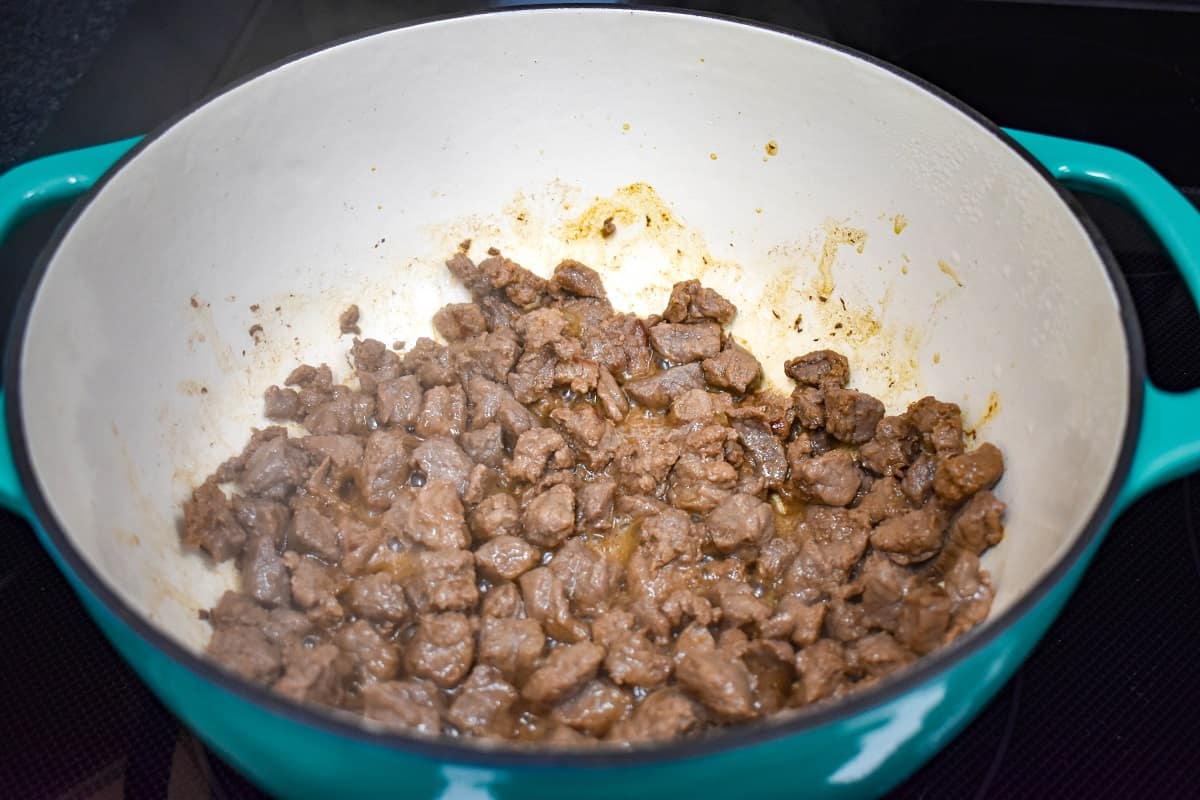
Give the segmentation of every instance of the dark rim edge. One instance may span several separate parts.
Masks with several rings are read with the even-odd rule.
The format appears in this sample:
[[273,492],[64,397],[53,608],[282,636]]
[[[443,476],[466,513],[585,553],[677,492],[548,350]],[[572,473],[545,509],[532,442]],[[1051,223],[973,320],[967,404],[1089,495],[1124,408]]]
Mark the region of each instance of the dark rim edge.
[[[359,33],[300,52],[251,73],[201,99],[155,128],[118,160],[69,210],[36,260],[15,309],[5,353],[4,384],[7,390],[5,417],[17,470],[41,531],[82,584],[122,623],[181,667],[266,711],[331,735],[440,760],[473,765],[535,768],[632,766],[695,757],[755,745],[818,728],[881,705],[913,689],[985,648],[1034,607],[1067,575],[1105,529],[1132,461],[1142,417],[1145,359],[1141,331],[1128,287],[1108,246],[1080,202],[1052,176],[1046,168],[996,124],[946,91],[896,66],[841,44],[774,25],[723,14],[659,7],[622,8],[604,4],[522,6],[439,15]],[[429,23],[494,14],[567,11],[600,10],[629,14],[675,14],[737,24],[799,39],[859,59],[929,93],[997,137],[1048,183],[1083,227],[1107,271],[1118,300],[1126,338],[1130,376],[1128,418],[1118,459],[1105,493],[1070,548],[1035,585],[1002,614],[892,678],[837,702],[802,709],[784,721],[763,720],[695,739],[624,749],[608,748],[578,752],[504,747],[489,749],[383,731],[376,732],[354,722],[285,699],[266,689],[241,680],[163,634],[119,597],[77,551],[50,508],[33,471],[21,413],[20,363],[29,315],[44,274],[68,231],[114,176],[152,142],[210,101],[270,72],[314,54],[375,35]]]

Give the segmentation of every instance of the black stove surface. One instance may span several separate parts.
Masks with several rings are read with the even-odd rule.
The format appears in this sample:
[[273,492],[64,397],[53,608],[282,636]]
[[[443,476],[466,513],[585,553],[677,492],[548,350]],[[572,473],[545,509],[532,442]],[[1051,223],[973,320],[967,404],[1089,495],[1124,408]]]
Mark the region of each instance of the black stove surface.
[[[1136,503],[1116,524],[1068,606],[1027,663],[987,709],[947,749],[895,791],[894,798],[1125,797],[1200,797],[1200,528],[1200,480],[1184,478]],[[1117,145],[1142,157],[1200,202],[1200,14],[1190,2],[750,2],[698,2],[675,4],[756,19],[834,39],[898,64],[954,93],[1001,124]],[[0,2],[0,170],[37,155],[142,133],[233,79],[299,50],[374,27],[475,7],[460,0],[295,0],[291,2],[70,0],[18,3]],[[262,796],[236,773],[207,753],[147,691],[104,641],[23,521],[0,514],[0,675],[5,683],[0,698],[0,795],[27,797],[241,798]],[[1120,261],[1145,329],[1150,373],[1164,388],[1183,389],[1200,385],[1200,317],[1169,261],[1143,225],[1104,200],[1084,200]],[[18,289],[63,209],[29,220],[0,247],[0,330],[6,329]]]

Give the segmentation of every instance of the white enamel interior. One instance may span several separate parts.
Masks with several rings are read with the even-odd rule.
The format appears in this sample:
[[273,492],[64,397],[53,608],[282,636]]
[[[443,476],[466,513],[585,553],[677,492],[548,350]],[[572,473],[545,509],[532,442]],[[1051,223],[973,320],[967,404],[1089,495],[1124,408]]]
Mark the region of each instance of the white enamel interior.
[[[926,393],[960,402],[970,425],[998,401],[979,433],[1004,449],[1009,467],[999,492],[1009,505],[1007,538],[987,559],[998,586],[997,612],[1013,602],[1070,546],[1111,479],[1127,418],[1128,352],[1114,291],[1086,232],[1049,185],[1013,150],[951,105],[869,62],[787,35],[700,17],[606,9],[528,11],[448,20],[371,36],[288,64],[229,92],[183,119],[122,168],[76,220],[50,263],[27,324],[20,397],[35,473],[55,515],[83,555],[118,594],[170,635],[197,649],[208,636],[195,611],[212,604],[233,575],[178,545],[179,508],[191,485],[240,448],[260,416],[261,393],[301,360],[326,361],[344,376],[349,338],[338,338],[337,315],[351,301],[361,305],[364,333],[391,342],[429,333],[429,317],[440,304],[465,297],[440,265],[461,238],[474,237],[473,256],[494,245],[543,274],[567,256],[600,268],[618,306],[658,311],[673,280],[697,276],[737,302],[737,328],[781,386],[783,358],[819,347],[839,348],[852,358],[854,383],[897,407]],[[823,244],[836,225],[866,231],[865,246],[833,249],[834,291],[827,303],[812,299]],[[597,225],[613,212],[620,230],[610,241],[600,238]]]

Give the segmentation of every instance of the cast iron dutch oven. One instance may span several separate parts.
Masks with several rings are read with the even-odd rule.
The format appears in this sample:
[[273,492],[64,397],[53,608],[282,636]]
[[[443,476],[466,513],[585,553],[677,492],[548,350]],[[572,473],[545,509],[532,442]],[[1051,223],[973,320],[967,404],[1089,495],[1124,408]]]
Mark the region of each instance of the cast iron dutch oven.
[[[1071,593],[1116,512],[1155,485],[1191,470],[1200,458],[1200,399],[1148,385],[1134,311],[1108,250],[1062,186],[1108,194],[1134,207],[1159,235],[1194,291],[1200,288],[1200,218],[1149,166],[1110,148],[999,129],[957,101],[883,63],[828,43],[715,17],[606,8],[517,10],[443,19],[368,35],[281,64],[216,96],[147,137],[49,157],[17,168],[0,179],[3,226],[45,203],[84,192],[30,277],[7,350],[0,488],[4,504],[27,518],[106,636],[162,700],[222,756],[269,791],[286,796],[521,797],[742,796],[852,797],[883,793],[930,758],[975,715],[1027,655]],[[346,367],[336,314],[357,301],[367,336],[415,341],[439,305],[465,296],[440,264],[467,235],[541,270],[570,255],[600,269],[618,308],[660,310],[672,280],[698,276],[740,306],[736,328],[782,387],[782,359],[826,345],[848,352],[855,384],[897,406],[926,392],[962,403],[967,422],[1006,453],[1007,538],[986,559],[998,593],[988,622],[900,674],[848,699],[704,738],[625,751],[553,752],[414,738],[293,704],[234,678],[200,655],[209,631],[196,612],[212,605],[234,575],[179,545],[180,505],[191,485],[240,448],[251,425],[261,425],[261,392],[302,360]],[[598,221],[612,214],[619,233],[602,238]]]

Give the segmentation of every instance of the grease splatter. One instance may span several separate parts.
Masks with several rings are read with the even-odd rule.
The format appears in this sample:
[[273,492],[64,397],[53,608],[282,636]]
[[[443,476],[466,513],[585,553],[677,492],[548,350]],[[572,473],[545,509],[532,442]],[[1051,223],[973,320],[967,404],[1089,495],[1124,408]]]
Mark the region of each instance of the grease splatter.
[[939,259],[938,262],[938,266],[940,271],[950,277],[959,287],[963,287],[963,283],[952,266],[943,260]]
[[908,221],[905,215],[901,213],[897,213],[893,218],[893,229],[895,234],[898,235],[907,227]]
[[778,153],[778,144],[775,140],[771,140],[766,143],[765,147],[765,151],[768,156],[776,156]]
[[819,298],[826,301],[831,295],[835,287],[833,267],[838,247],[845,245],[854,246],[858,253],[862,253],[865,247],[867,234],[864,230],[836,224],[829,229],[823,246],[818,264],[818,274],[815,288]]

